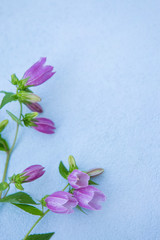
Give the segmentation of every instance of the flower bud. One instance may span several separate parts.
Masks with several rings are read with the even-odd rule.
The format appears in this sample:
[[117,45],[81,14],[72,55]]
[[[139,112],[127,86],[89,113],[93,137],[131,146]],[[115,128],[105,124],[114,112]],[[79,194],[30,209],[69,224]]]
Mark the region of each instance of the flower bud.
[[24,102],[24,103],[28,102],[26,103],[33,103],[41,101],[41,98],[38,96],[30,92],[20,91],[17,95],[20,101]]
[[41,113],[43,112],[43,110],[40,104],[36,103],[25,103],[25,104],[31,111]]
[[93,169],[87,172],[87,174],[91,177],[95,177],[103,173],[104,171],[104,169],[102,168],[97,168]]
[[71,154],[68,159],[69,166],[70,168],[69,167],[70,172],[77,168],[77,166],[74,158]]
[[0,124],[0,132],[2,132],[5,128],[7,125],[9,121],[7,120],[3,120]]
[[11,82],[13,85],[17,85],[19,81],[19,80],[15,74],[12,74],[11,77]]
[[45,173],[44,168],[43,166],[39,165],[33,165],[29,167],[24,170],[21,175],[22,175],[21,178],[24,178],[22,182],[22,183],[29,182],[33,181],[39,178]]

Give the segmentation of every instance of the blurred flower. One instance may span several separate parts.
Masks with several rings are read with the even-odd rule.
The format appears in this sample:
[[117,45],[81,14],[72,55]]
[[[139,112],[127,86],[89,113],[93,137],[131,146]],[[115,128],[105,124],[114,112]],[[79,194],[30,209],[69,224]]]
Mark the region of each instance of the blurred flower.
[[39,165],[33,165],[29,167],[24,170],[21,175],[21,178],[25,180],[22,180],[22,183],[26,182],[30,182],[35,180],[39,178],[45,173],[44,168],[43,166]]
[[42,132],[48,134],[53,134],[55,129],[56,129],[54,125],[54,121],[53,123],[50,119],[44,118],[34,118],[32,121],[34,124],[32,127],[36,130],[40,132]]
[[105,201],[106,199],[105,195],[98,189],[92,186],[88,186],[88,187],[80,189],[74,191],[74,196],[78,201],[78,205],[81,207],[92,210],[100,210],[101,208],[101,206],[99,204],[100,201]]
[[46,58],[44,57],[42,58],[28,69],[24,74],[23,79],[25,79],[29,78],[26,84],[26,86],[30,85],[35,86],[37,86],[43,83],[53,76],[55,73],[56,72],[52,72],[53,68],[52,66],[44,66],[45,61],[46,63]]
[[25,103],[25,104],[31,111],[41,113],[43,112],[43,110],[41,106],[41,105],[36,102],[37,103]]
[[83,188],[88,186],[88,182],[90,178],[88,174],[85,173],[80,171],[81,170],[76,169],[71,172],[73,173],[70,173],[68,177],[68,181],[71,186],[76,189]]
[[60,213],[64,214],[64,213],[68,214],[73,212],[73,208],[77,206],[78,202],[73,196],[71,193],[60,191],[58,191],[49,196],[45,199],[46,205],[48,208],[49,209],[55,213]]
[[104,169],[102,168],[97,168],[93,169],[87,172],[88,175],[92,177],[95,177],[103,173],[104,171]]

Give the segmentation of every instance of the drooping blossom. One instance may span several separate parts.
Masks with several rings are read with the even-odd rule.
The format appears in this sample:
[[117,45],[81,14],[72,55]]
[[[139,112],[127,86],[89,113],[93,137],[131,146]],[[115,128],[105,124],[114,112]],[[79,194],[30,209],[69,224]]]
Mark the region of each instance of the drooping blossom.
[[88,186],[88,182],[90,178],[91,177],[87,174],[77,169],[74,170],[70,173],[68,177],[68,181],[71,186],[76,189],[83,188]]
[[105,195],[98,189],[92,186],[88,186],[88,187],[75,190],[73,194],[74,194],[74,197],[78,200],[78,204],[80,207],[92,210],[99,210],[101,209],[101,205],[98,203],[101,201],[105,201],[106,199]]
[[74,196],[70,193],[62,191],[58,191],[49,196],[45,199],[46,205],[51,211],[55,213],[68,214],[73,212],[73,208],[77,206],[78,202]]
[[44,66],[45,62],[46,62],[46,58],[44,57],[42,58],[40,58],[40,60],[30,67],[24,74],[23,79],[25,79],[29,78],[26,84],[26,86],[30,85],[33,86],[37,86],[43,83],[53,76],[56,73],[54,72],[53,71],[53,67],[49,65]]
[[31,127],[38,131],[44,133],[49,134],[53,134],[55,129],[56,129],[54,123],[54,122],[49,119],[45,118],[35,118],[31,121],[37,126],[33,126]]
[[27,177],[22,181],[22,183],[26,182],[30,182],[35,180],[41,177],[45,172],[44,167],[40,165],[33,165],[25,169],[22,173],[23,173],[25,174],[21,175],[22,179],[23,177]]
[[25,104],[31,111],[41,113],[43,112],[43,110],[41,106],[41,105],[36,102],[37,103],[27,103]]

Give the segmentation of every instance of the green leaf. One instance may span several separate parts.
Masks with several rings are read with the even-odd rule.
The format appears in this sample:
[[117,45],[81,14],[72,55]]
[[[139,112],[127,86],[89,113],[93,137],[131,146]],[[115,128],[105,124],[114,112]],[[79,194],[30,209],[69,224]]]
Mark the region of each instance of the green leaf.
[[89,180],[89,185],[100,185],[95,182],[91,180]]
[[54,234],[54,232],[50,233],[42,234],[36,234],[30,235],[25,239],[28,240],[47,240],[51,239],[51,238]]
[[9,185],[8,184],[7,182],[1,182],[0,185],[0,191],[3,191],[7,189]]
[[83,213],[87,215],[87,213],[78,205],[77,204],[76,208]]
[[19,192],[9,195],[6,197],[2,199],[0,199],[0,202],[6,202],[14,204],[35,204],[35,205],[37,204],[27,193],[23,192]]
[[14,93],[10,92],[0,91],[0,93],[4,93],[5,95],[2,100],[0,107],[1,110],[6,104],[10,102],[18,100],[17,99],[17,97]]
[[64,165],[62,161],[61,161],[59,165],[59,171],[62,177],[65,177],[63,178],[67,179],[69,172],[65,166]]
[[12,119],[20,125],[23,126],[23,123],[22,125],[21,120],[18,119],[14,114],[7,110],[6,111]]
[[5,139],[1,138],[1,135],[0,137],[0,151],[7,151],[5,152],[9,151],[9,147],[7,141]]
[[25,211],[26,212],[31,213],[29,214],[41,216],[43,215],[43,212],[37,208],[33,206],[25,204],[18,204],[12,203],[12,204],[21,209]]

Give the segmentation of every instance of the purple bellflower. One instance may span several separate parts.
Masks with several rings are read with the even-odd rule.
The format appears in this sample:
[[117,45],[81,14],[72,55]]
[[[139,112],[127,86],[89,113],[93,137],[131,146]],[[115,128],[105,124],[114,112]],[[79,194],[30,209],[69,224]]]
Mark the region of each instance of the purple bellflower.
[[26,84],[26,86],[30,85],[32,86],[36,86],[40,85],[46,81],[50,78],[56,73],[51,71],[53,71],[53,67],[48,65],[44,66],[45,62],[46,62],[46,58],[44,57],[42,58],[40,58],[40,60],[30,67],[24,74],[23,79],[29,78]]
[[66,192],[62,191],[58,191],[49,196],[45,199],[46,205],[51,211],[55,213],[68,214],[73,212],[73,208],[77,206],[78,202],[73,196],[71,193]]
[[92,186],[88,186],[88,187],[75,190],[74,193],[74,197],[78,200],[78,204],[80,207],[92,210],[100,210],[101,208],[101,206],[99,204],[100,201],[105,201],[106,199],[105,195],[98,189]]
[[56,129],[54,125],[54,122],[49,119],[45,118],[35,118],[31,121],[37,126],[32,126],[34,129],[40,132],[48,134],[53,134],[55,129]]
[[33,165],[25,169],[22,173],[25,173],[21,176],[24,177],[26,177],[25,180],[24,179],[22,183],[26,182],[30,182],[35,180],[41,177],[45,172],[44,167],[40,165]]
[[69,184],[75,189],[83,188],[88,186],[88,182],[90,178],[91,177],[87,174],[77,169],[74,170],[69,174],[68,179]]
[[41,105],[36,102],[37,103],[27,103],[25,104],[31,111],[41,113],[43,112],[43,110],[41,106]]

